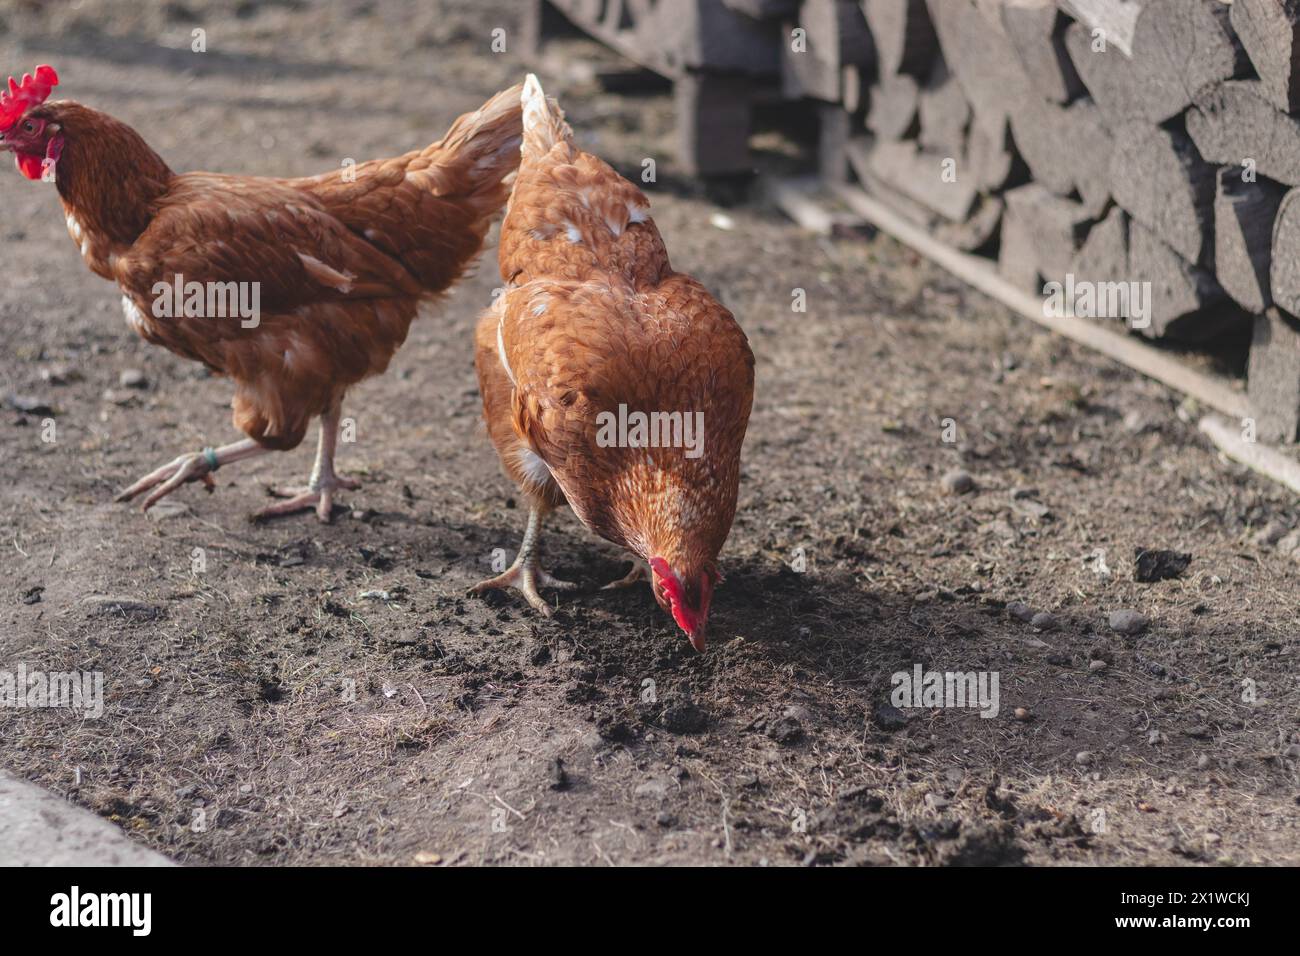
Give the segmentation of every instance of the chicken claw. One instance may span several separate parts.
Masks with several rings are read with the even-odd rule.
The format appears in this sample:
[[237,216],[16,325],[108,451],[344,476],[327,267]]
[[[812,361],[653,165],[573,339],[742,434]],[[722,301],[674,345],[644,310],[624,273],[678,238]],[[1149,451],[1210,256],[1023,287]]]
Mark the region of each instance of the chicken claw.
[[275,517],[291,514],[314,507],[321,523],[331,523],[333,506],[333,494],[337,489],[356,490],[362,486],[357,480],[331,475],[313,480],[312,484],[304,488],[281,491],[275,490],[271,492],[274,496],[286,499],[257,512],[252,516],[252,521],[259,522]]
[[525,533],[519,552],[512,566],[500,575],[481,582],[472,588],[473,593],[482,594],[490,590],[512,588],[520,592],[533,608],[548,618],[553,614],[553,609],[538,592],[538,586],[560,590],[575,590],[579,586],[575,583],[558,579],[541,568],[536,552],[543,512],[534,506],[530,511]]
[[517,562],[503,574],[476,584],[472,590],[475,594],[482,594],[489,590],[512,588],[522,594],[531,606],[546,617],[552,616],[554,610],[538,592],[538,586],[563,590],[573,590],[579,586],[575,583],[557,579],[541,568],[535,557],[523,564]]
[[288,499],[263,509],[251,516],[251,521],[258,522],[315,507],[319,521],[327,524],[332,521],[333,493],[339,489],[356,490],[362,487],[358,481],[337,475],[334,468],[341,412],[340,406],[336,404],[321,415],[317,452],[314,466],[307,486],[284,492],[271,491],[274,496]]
[[601,590],[614,590],[630,587],[641,581],[647,581],[651,580],[649,565],[645,561],[634,559],[631,569],[624,577],[610,582],[602,586]]
[[158,486],[142,503],[142,511],[147,512],[153,505],[183,484],[197,480],[202,481],[209,492],[215,490],[215,482],[211,476],[221,465],[260,454],[264,450],[250,439],[222,446],[218,449],[207,448],[202,451],[184,454],[167,464],[144,476],[120,493],[114,500],[118,502],[125,502],[154,487]]

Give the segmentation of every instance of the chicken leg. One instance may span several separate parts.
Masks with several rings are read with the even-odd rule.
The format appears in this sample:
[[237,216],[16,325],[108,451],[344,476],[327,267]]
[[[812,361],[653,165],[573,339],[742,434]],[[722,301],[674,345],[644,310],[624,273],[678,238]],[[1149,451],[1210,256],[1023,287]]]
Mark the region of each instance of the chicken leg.
[[631,569],[624,577],[610,582],[602,586],[601,590],[616,590],[631,587],[643,580],[649,582],[653,580],[649,566],[646,561],[633,557]]
[[114,500],[120,502],[128,501],[145,491],[158,486],[143,502],[141,510],[146,512],[158,501],[182,485],[191,481],[202,480],[210,491],[215,486],[210,474],[223,465],[264,454],[267,450],[252,439],[245,439],[214,449],[210,448],[182,455],[171,462],[144,476],[119,494]]
[[287,499],[259,511],[253,516],[253,520],[258,521],[299,511],[315,506],[319,520],[324,523],[330,523],[333,505],[333,494],[337,489],[357,490],[361,484],[355,480],[339,476],[334,470],[334,457],[336,452],[342,405],[336,405],[320,417],[318,448],[311,476],[307,487],[276,494]]
[[482,594],[489,590],[512,588],[520,592],[534,609],[548,617],[553,613],[551,607],[538,593],[538,586],[570,591],[579,587],[575,583],[557,579],[542,569],[536,553],[544,511],[540,505],[531,504],[525,532],[517,557],[511,567],[502,574],[479,583],[472,589],[475,594]]

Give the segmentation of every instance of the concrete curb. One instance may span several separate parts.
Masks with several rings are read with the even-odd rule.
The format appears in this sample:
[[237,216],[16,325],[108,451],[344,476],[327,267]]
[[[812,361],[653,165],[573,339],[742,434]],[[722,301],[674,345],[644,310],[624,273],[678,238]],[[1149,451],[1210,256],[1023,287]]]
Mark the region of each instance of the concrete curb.
[[0,832],[5,836],[0,842],[0,866],[75,866],[98,867],[131,866],[173,866],[173,862],[153,851],[136,845],[111,823],[32,784],[0,771]]

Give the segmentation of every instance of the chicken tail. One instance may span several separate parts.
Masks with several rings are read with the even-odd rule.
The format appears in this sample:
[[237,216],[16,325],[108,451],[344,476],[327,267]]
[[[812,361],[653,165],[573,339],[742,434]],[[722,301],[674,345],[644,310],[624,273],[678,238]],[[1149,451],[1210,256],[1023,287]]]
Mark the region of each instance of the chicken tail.
[[556,100],[546,96],[536,76],[529,73],[522,87],[523,139],[521,165],[503,224],[499,257],[501,275],[510,283],[522,284],[542,276],[558,280],[585,280],[597,272],[619,275],[636,284],[656,282],[671,270],[661,238],[649,214],[649,203],[643,192],[603,161],[579,148]]
[[573,132],[565,120],[563,112],[554,99],[546,96],[536,75],[529,73],[522,87],[523,135],[522,153],[524,161],[539,159],[548,154],[556,143],[573,144]]
[[521,138],[521,85],[516,85],[495,95],[477,110],[459,117],[441,141],[429,149],[439,152],[438,163],[447,163],[450,158],[470,174],[472,191],[496,192],[503,182],[518,167]]

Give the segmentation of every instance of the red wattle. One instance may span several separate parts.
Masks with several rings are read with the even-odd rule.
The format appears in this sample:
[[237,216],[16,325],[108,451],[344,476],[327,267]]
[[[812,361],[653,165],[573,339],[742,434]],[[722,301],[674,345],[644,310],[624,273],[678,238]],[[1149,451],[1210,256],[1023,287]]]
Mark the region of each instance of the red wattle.
[[31,180],[40,180],[43,172],[43,157],[31,154],[15,153],[16,166],[24,176]]
[[680,580],[671,567],[662,557],[651,557],[648,562],[652,570],[660,579],[669,602],[674,620],[688,636],[693,647],[702,653],[706,647],[703,635],[696,636],[700,623],[696,614],[684,605]]

